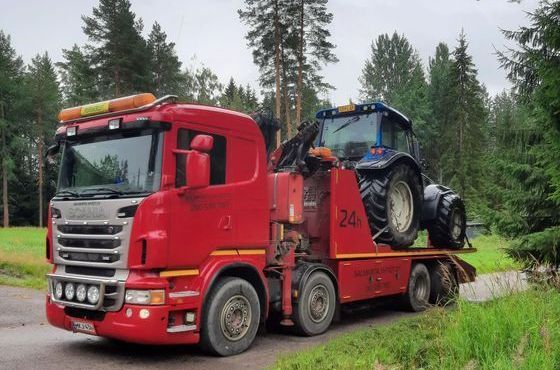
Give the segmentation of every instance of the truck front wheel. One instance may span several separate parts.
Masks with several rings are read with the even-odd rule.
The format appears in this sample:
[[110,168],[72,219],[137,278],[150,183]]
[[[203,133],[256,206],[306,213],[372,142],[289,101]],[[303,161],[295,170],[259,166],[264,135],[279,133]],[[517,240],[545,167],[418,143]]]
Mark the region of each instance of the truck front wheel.
[[331,279],[323,272],[318,271],[311,274],[302,289],[294,311],[294,320],[297,332],[302,335],[311,336],[317,335],[326,331],[329,327],[334,316],[336,304],[336,294],[334,285]]
[[238,354],[250,347],[254,340],[258,329],[260,314],[259,298],[253,286],[244,279],[229,277],[220,280],[209,295],[201,325],[201,347],[208,352],[221,356],[226,356]]
[[402,298],[404,306],[407,310],[415,312],[424,311],[429,305],[431,286],[430,274],[428,269],[423,263],[418,263],[413,265],[408,282],[407,291]]

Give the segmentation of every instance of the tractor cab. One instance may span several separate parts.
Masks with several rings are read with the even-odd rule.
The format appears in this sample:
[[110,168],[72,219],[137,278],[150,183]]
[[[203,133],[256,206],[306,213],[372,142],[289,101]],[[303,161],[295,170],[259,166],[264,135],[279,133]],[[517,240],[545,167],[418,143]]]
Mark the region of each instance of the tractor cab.
[[362,104],[352,104],[324,110],[318,112],[316,117],[320,124],[320,132],[315,146],[329,147],[333,154],[340,159],[360,162],[386,159],[397,153],[406,153],[420,163],[420,156],[418,142],[412,130],[411,120],[396,110],[380,102]]

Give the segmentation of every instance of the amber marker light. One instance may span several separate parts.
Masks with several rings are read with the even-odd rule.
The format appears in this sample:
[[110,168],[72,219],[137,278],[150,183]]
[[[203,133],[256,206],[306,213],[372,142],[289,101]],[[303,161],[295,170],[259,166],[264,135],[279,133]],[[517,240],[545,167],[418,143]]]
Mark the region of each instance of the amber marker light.
[[113,112],[117,112],[142,107],[155,101],[156,97],[150,93],[143,93],[129,96],[91,104],[75,107],[65,109],[60,112],[58,116],[59,121],[64,122],[86,117]]

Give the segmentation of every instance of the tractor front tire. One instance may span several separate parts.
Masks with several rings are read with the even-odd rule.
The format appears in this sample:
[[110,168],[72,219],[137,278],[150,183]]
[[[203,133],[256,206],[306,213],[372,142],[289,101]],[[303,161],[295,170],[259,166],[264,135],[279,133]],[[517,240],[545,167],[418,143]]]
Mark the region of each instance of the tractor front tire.
[[466,232],[466,213],[464,204],[461,198],[453,192],[449,192],[442,195],[436,211],[436,218],[427,224],[427,228],[431,244],[435,247],[440,248],[448,248],[459,249],[464,248]]
[[421,184],[416,172],[410,166],[401,164],[384,170],[366,171],[360,174],[359,187],[371,230],[374,235],[380,231],[384,230],[376,239],[376,241],[388,244],[396,248],[403,248],[411,246],[417,238],[420,225],[423,196]]

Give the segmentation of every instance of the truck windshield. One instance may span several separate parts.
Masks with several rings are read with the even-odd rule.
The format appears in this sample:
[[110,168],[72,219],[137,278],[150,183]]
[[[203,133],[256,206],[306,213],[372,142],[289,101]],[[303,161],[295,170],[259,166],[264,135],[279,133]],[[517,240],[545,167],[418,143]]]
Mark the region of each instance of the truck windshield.
[[91,196],[107,194],[115,194],[119,195],[145,193],[149,193],[159,190],[161,176],[163,131],[150,129],[131,132],[121,132],[67,140],[64,146],[58,182],[58,189],[57,196]]
[[372,146],[376,144],[377,136],[377,114],[361,114],[361,115],[337,117],[324,119],[319,146],[324,146],[330,148],[335,156],[341,158],[362,157]]

